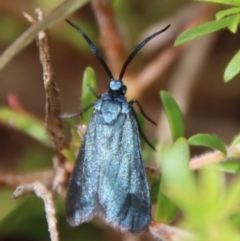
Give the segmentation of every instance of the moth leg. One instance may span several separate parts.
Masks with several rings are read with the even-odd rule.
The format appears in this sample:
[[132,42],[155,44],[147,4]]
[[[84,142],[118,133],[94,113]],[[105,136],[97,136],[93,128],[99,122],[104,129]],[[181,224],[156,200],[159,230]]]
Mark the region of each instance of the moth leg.
[[83,113],[95,105],[95,102],[94,102],[90,104],[84,108],[79,112],[71,114],[61,114],[57,116],[59,119],[63,119],[72,118],[78,116],[82,116]]
[[150,148],[151,148],[155,151],[156,151],[155,147],[154,147],[144,134],[142,130],[138,119],[135,111],[133,107],[131,106],[132,107],[133,115],[134,115],[137,122],[139,132],[144,141],[148,144]]
[[101,96],[96,93],[96,92],[92,87],[92,85],[91,87],[88,83],[87,86],[94,96],[98,99],[100,99]]
[[129,100],[129,104],[133,105],[135,102],[137,104],[139,109],[140,109],[140,111],[142,114],[148,121],[157,126],[156,122],[154,122],[151,118],[147,116],[145,112],[144,113],[143,109],[138,101],[139,100],[134,99],[130,101]]

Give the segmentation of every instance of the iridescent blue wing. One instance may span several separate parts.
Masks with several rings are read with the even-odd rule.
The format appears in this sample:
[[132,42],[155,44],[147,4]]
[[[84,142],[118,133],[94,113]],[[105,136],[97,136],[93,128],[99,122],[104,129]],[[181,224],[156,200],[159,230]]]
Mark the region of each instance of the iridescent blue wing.
[[99,174],[99,162],[96,153],[96,130],[97,126],[96,117],[97,113],[94,111],[91,118],[89,123],[79,152],[77,158],[75,165],[69,180],[66,197],[66,211],[68,223],[72,226],[76,226],[93,218],[96,211],[96,195],[98,186]]
[[98,196],[100,205],[107,221],[111,225],[117,227],[124,231],[129,231],[135,233],[142,231],[148,226],[151,220],[150,209],[151,205],[150,202],[149,189],[144,166],[143,161],[139,135],[138,128],[134,115],[131,112],[127,114],[121,114],[114,125],[109,126],[103,125],[102,127],[101,133],[108,133],[107,138],[101,139],[99,135],[99,140],[101,148],[100,152],[106,150],[100,165],[101,167],[99,179]]
[[121,113],[113,124],[109,125],[103,123],[101,113],[95,109],[87,129],[74,169],[70,178],[66,200],[66,207],[68,220],[71,226],[76,226],[97,216],[103,217],[107,223],[124,231],[139,232],[145,229],[148,225],[151,219],[150,212],[150,204],[149,189],[145,172],[141,150],[138,128],[134,115],[130,112],[126,114]]

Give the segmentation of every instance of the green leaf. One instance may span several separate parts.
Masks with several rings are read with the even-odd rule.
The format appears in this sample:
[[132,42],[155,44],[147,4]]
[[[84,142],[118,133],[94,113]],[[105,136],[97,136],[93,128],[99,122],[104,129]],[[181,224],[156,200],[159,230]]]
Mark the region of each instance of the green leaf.
[[224,18],[220,20],[216,20],[205,23],[192,29],[186,31],[178,36],[174,44],[174,46],[177,46],[194,39],[197,38],[201,37],[210,33],[212,33],[219,30],[224,28],[228,26],[231,22],[234,17],[235,16],[231,16],[231,17]]
[[[208,209],[209,206],[213,206],[216,205],[217,207],[217,202],[225,186],[225,180],[222,174],[211,166],[211,167],[208,168],[204,170],[203,169],[199,172],[198,185],[198,193],[199,197],[198,202],[203,206],[204,209]],[[213,213],[211,214],[217,215],[217,213],[216,209],[214,210],[210,210],[208,211]],[[205,204],[200,203],[204,200]]]
[[[94,71],[91,67],[87,67],[85,71],[84,70],[82,85],[82,99],[81,97],[82,103],[82,109],[95,102],[96,101],[96,97],[92,91],[96,91],[96,83]],[[91,117],[93,109],[89,110],[87,110],[83,115],[83,121],[80,122],[82,123],[88,123]]]
[[13,128],[26,134],[27,134],[43,144],[47,146],[52,147],[52,145],[49,137],[46,133],[44,126],[44,123],[38,120],[32,116],[26,113],[14,111],[14,110],[7,108],[0,108],[0,122],[4,123],[12,128]]
[[61,152],[67,160],[72,162],[73,163],[76,161],[76,157],[73,151],[69,149],[63,149]]
[[238,134],[235,138],[234,136],[234,140],[232,142],[230,146],[232,146],[236,145],[240,143],[240,134]]
[[235,16],[228,26],[228,28],[231,32],[235,34],[237,31],[240,20],[240,15],[239,14]]
[[[218,222],[220,214],[222,210],[223,200],[219,197],[222,197],[225,189],[225,179],[222,173],[218,171],[211,166],[211,167],[199,171],[198,182],[198,197],[194,204],[188,207],[188,211],[190,212],[193,217],[193,221],[197,226],[201,226],[202,221],[206,225],[210,225],[213,223]],[[205,239],[200,239],[203,240]],[[209,240],[211,239],[206,239]]]
[[[172,214],[168,216],[173,215],[176,210],[176,205],[180,207],[186,208],[193,200],[197,196],[195,179],[192,173],[189,168],[189,148],[186,139],[180,137],[172,147],[164,145],[161,150],[160,157],[161,162],[159,163],[161,167],[162,173],[162,177],[161,184],[160,188],[162,193],[164,193],[167,197],[171,199],[171,202],[167,202],[163,197],[159,199],[158,208],[157,206],[158,213],[155,215],[160,219],[167,216],[165,209],[169,211],[170,209]],[[160,202],[164,203],[165,201],[165,206],[170,205],[167,207],[161,208]],[[174,206],[172,202],[175,202]]]
[[221,212],[222,212],[221,216],[225,216],[226,217],[233,213],[239,213],[239,192],[240,194],[239,175],[238,177],[233,179],[229,184],[225,193],[224,194],[226,199],[224,204],[222,207]]
[[216,166],[217,169],[225,172],[235,174],[239,174],[240,172],[240,161],[238,160],[233,161],[235,160],[231,161],[228,161],[220,163],[218,163],[220,164]]
[[224,81],[227,82],[228,82],[240,72],[240,52],[239,50],[231,60],[227,66],[224,73]]
[[223,4],[236,6],[240,6],[240,4],[239,0],[196,0],[194,1],[209,2],[219,3]]
[[176,216],[179,210],[179,209],[175,203],[173,203],[162,191],[160,186],[160,190],[159,190],[157,202],[155,215],[154,218],[155,221],[162,222],[167,224],[172,222]]
[[160,93],[163,104],[167,117],[169,125],[170,125],[171,133],[173,141],[174,141],[183,136],[184,134],[184,124],[182,115],[180,109],[177,104],[176,102],[169,93],[165,91],[161,91]]
[[232,8],[223,10],[218,12],[216,15],[216,20],[219,20],[228,16],[234,14],[240,13],[240,8],[238,7],[234,8]]
[[188,141],[189,145],[196,146],[203,146],[218,150],[226,154],[227,152],[225,144],[221,139],[214,135],[208,134],[196,134],[188,139]]
[[152,182],[152,179],[154,179],[153,175],[147,175],[148,180],[150,184],[150,195],[151,203],[153,204],[157,203],[158,196],[159,190],[160,181],[158,180],[159,181],[153,180]]

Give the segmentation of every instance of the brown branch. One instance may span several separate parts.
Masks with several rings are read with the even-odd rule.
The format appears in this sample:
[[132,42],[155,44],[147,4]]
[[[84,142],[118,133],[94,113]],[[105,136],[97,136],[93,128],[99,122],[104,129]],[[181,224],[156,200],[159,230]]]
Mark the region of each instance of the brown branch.
[[55,158],[53,161],[55,172],[55,174],[51,184],[51,188],[54,193],[62,193],[62,189],[65,189],[67,185],[67,182],[71,173],[73,168],[73,164],[69,162],[65,161],[67,162],[62,163],[62,165],[59,164],[59,158]]
[[123,39],[120,34],[116,19],[115,13],[109,0],[94,0],[91,2],[97,21],[101,37],[101,44],[105,52],[109,66],[116,79],[118,77],[114,75],[119,75],[120,70],[126,57],[126,53],[125,48],[123,44]]
[[50,232],[51,241],[58,241],[57,221],[55,211],[52,195],[42,183],[38,182],[34,182],[34,183],[18,186],[14,192],[12,198],[15,199],[27,194],[32,193],[33,193],[38,197],[42,199],[44,203],[46,215],[46,219],[47,219],[49,234]]
[[24,185],[36,182],[40,182],[41,183],[47,188],[55,193],[59,193],[61,192],[61,188],[66,186],[66,183],[71,172],[72,172],[73,166],[70,162],[65,162],[64,165],[59,165],[58,160],[58,158],[55,158],[53,162],[54,166],[54,169],[38,172],[21,175],[15,174],[14,173],[8,174],[0,174],[0,187],[16,188],[17,186]]
[[[20,185],[28,185],[31,183],[38,182],[50,189],[55,193],[57,190],[65,185],[72,167],[68,162],[65,162],[65,157],[61,154],[61,150],[67,146],[62,129],[62,125],[61,120],[57,118],[57,114],[60,113],[60,102],[58,94],[58,89],[54,80],[54,76],[51,63],[51,57],[50,52],[49,41],[45,32],[40,32],[38,36],[38,40],[40,55],[41,62],[43,67],[44,77],[44,83],[46,91],[46,97],[47,101],[46,108],[46,127],[47,131],[51,134],[58,156],[59,157],[54,159],[54,169],[56,170],[51,170],[24,175],[10,174],[0,174],[0,186],[5,186],[15,188]],[[24,13],[24,17],[28,19],[28,22],[35,23],[35,20],[28,14]],[[38,20],[41,21],[43,16],[41,11],[37,9]],[[19,106],[18,101],[16,105],[16,100],[15,98],[11,98],[14,105]]]
[[[15,182],[10,183],[9,178],[12,175],[0,177],[0,185],[16,185],[17,181],[25,184],[17,187],[13,194],[13,198],[15,199],[21,196],[29,193],[33,193],[43,200],[45,208],[47,222],[50,235],[52,241],[58,241],[58,233],[56,223],[57,223],[52,193],[56,193],[66,182],[67,174],[67,169],[65,169],[65,159],[61,152],[67,145],[62,128],[62,122],[58,117],[60,114],[60,106],[59,91],[56,83],[54,79],[54,74],[52,66],[51,56],[48,36],[46,31],[41,31],[38,35],[38,42],[40,59],[43,69],[43,77],[46,94],[46,113],[45,122],[47,131],[51,136],[53,142],[58,156],[54,162],[55,171],[50,172],[51,178],[46,179],[38,175],[33,176],[38,180],[28,183],[30,179],[25,176],[12,176],[11,180],[15,180]],[[43,21],[43,14],[40,9],[36,9],[37,18],[39,22]],[[31,16],[24,14],[27,19],[34,24],[35,20]]]
[[17,186],[22,185],[28,184],[36,181],[40,182],[46,186],[46,187],[51,188],[52,186],[53,180],[55,175],[55,171],[53,170],[45,170],[47,171],[32,173],[24,175],[10,174],[1,174],[0,177],[0,186],[4,186],[12,188],[16,188]]
[[[50,135],[55,146],[58,155],[61,161],[65,160],[60,151],[68,146],[68,145],[62,130],[62,122],[60,118],[58,118],[61,112],[59,93],[59,90],[55,81],[53,68],[52,65],[51,52],[50,50],[49,39],[47,31],[41,31],[38,35],[38,43],[40,59],[41,65],[42,63],[44,84],[46,95],[46,109],[45,122],[47,131]],[[37,18],[39,22],[43,21],[43,14],[40,9],[36,9]]]

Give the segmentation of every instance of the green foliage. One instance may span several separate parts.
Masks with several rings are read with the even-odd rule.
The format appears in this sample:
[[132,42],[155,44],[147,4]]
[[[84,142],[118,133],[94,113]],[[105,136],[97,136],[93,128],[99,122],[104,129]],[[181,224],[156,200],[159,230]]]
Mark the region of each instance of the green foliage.
[[162,183],[163,181],[162,188],[163,192],[170,198],[173,192],[177,200],[173,199],[171,200],[179,206],[179,203],[184,207],[188,206],[196,194],[196,186],[194,177],[192,173],[189,168],[189,161],[190,157],[188,144],[186,138],[180,138],[171,146],[163,145],[160,156],[160,166],[162,170]]
[[[239,176],[233,177],[230,182],[224,173],[239,174],[240,170],[240,163],[237,157],[228,157],[227,149],[223,141],[219,138],[213,135],[207,134],[196,134],[187,140],[182,137],[174,140],[172,145],[161,144],[159,163],[161,170],[161,179],[156,208],[155,219],[160,222],[169,223],[176,219],[178,212],[182,213],[179,223],[180,226],[192,231],[199,241],[210,241],[214,240],[223,241],[227,240],[236,241],[240,238],[239,232],[240,218],[240,188],[239,184],[240,180]],[[226,161],[214,165],[210,165],[206,168],[200,170],[198,176],[195,176],[193,172],[189,168],[190,154],[189,145],[193,145],[204,146],[218,150],[222,152],[226,155]],[[170,126],[178,126],[178,118],[168,118]],[[167,116],[171,116],[171,109],[170,105],[166,105],[166,97],[164,106]],[[169,97],[172,103],[173,98],[164,91],[164,95]],[[178,105],[174,102],[175,109]],[[235,140],[239,140],[238,136]],[[168,113],[166,110],[168,107]]]
[[224,78],[225,82],[228,82],[229,81],[234,77],[240,72],[240,52],[237,52],[233,58],[231,60],[227,66],[227,68],[225,70],[224,74]]
[[196,38],[198,38],[214,32],[215,32],[228,26],[234,18],[235,17],[227,17],[229,18],[225,18],[218,20],[211,21],[203,24],[187,31],[179,35],[175,41],[174,45],[177,46],[187,42]]
[[203,146],[218,150],[224,153],[224,154],[228,154],[227,153],[226,147],[224,143],[221,139],[214,135],[206,134],[198,134],[189,138],[188,141],[189,145],[196,146]]
[[[71,129],[71,134],[72,138],[71,140],[70,147],[67,149],[62,150],[63,155],[65,156],[68,161],[75,162],[76,160],[76,153],[78,153],[79,148],[81,144],[82,140],[86,127],[86,125],[89,121],[92,114],[93,108],[90,108],[82,114],[80,124],[76,126],[76,122],[72,119],[68,119],[68,123]],[[83,75],[82,86],[81,100],[82,108],[83,109],[90,105],[96,101],[96,97],[95,97],[93,92],[92,91],[96,92],[96,81],[94,71],[91,67],[87,67],[85,70]]]
[[168,120],[171,131],[173,141],[177,140],[178,138],[183,136],[184,134],[184,127],[183,118],[180,110],[177,104],[170,94],[165,91],[161,91],[160,94],[161,98]]
[[[82,91],[81,95],[82,109],[88,106],[96,101],[96,97],[95,97],[93,92],[91,91],[95,91],[96,93],[96,81],[94,71],[91,67],[87,67],[84,72],[83,76],[82,85]],[[82,121],[80,121],[84,124],[88,123],[92,114],[93,109],[91,109],[84,112]]]
[[[204,2],[213,2],[222,4],[231,5],[232,7],[225,10],[222,10],[216,13],[216,20],[212,21],[206,23],[189,30],[179,35],[175,42],[175,46],[177,46],[196,38],[198,38],[225,28],[227,27],[231,32],[235,34],[239,25],[240,21],[240,2],[237,0],[198,0]],[[234,78],[240,71],[240,55],[238,51],[231,60],[227,66],[224,73],[224,82],[228,82]]]
[[22,132],[30,136],[40,142],[44,145],[48,146],[52,146],[50,140],[43,127],[44,123],[27,113],[16,111],[9,108],[0,108],[0,122],[4,123],[12,128]]
[[[239,184],[240,178],[238,177],[235,178],[227,184],[225,174],[222,172],[217,171],[215,166],[203,169],[199,173],[197,179],[190,170],[188,165],[189,161],[189,149],[187,140],[182,137],[171,146],[165,146],[162,148],[160,157],[161,159],[160,165],[162,170],[162,190],[170,202],[166,202],[162,208],[159,206],[157,210],[159,216],[164,217],[168,214],[173,214],[173,207],[169,204],[174,203],[184,215],[179,224],[186,229],[191,230],[198,239],[196,240],[207,241],[215,240],[222,241],[228,240],[235,241],[239,239],[237,227],[240,223],[240,219],[231,219],[239,215],[240,209],[239,205],[240,201],[240,188]],[[176,215],[176,212],[171,218]]]
[[179,210],[179,209],[175,203],[173,202],[163,193],[162,189],[162,185],[160,184],[161,185],[159,191],[157,199],[156,211],[155,213],[154,220],[157,221],[168,224],[172,222],[175,218]]
[[[182,115],[180,109],[177,104],[175,100],[173,98],[169,93],[165,91],[161,91],[160,94],[164,109],[166,113],[170,128],[172,136],[173,142],[184,135],[184,125]],[[169,175],[167,174],[169,173],[163,172],[161,179],[161,181],[157,200],[157,204],[155,216],[155,220],[166,223],[169,223],[173,221],[178,211],[178,208],[175,203],[170,200],[165,194],[164,191],[165,179],[165,175]],[[162,159],[165,158],[165,154],[168,155],[166,150],[165,152],[165,148],[164,146],[161,150],[161,162],[162,164]],[[170,153],[172,153],[172,157],[174,158],[175,153],[174,151]],[[185,158],[187,154],[185,152],[182,157]],[[177,160],[179,157],[178,155]]]
[[240,172],[240,164],[239,159],[233,160],[229,159],[231,160],[229,160],[225,162],[223,162],[216,166],[216,169],[220,170],[226,173],[237,174],[239,174]]
[[231,142],[231,146],[233,146],[239,144],[240,144],[240,134],[238,134],[234,139],[232,143]]
[[212,2],[219,3],[223,4],[236,6],[240,6],[240,4],[238,0],[196,0],[194,1],[208,2]]

